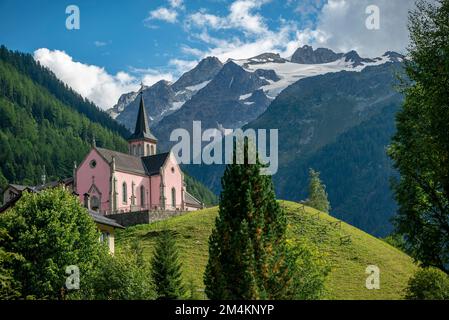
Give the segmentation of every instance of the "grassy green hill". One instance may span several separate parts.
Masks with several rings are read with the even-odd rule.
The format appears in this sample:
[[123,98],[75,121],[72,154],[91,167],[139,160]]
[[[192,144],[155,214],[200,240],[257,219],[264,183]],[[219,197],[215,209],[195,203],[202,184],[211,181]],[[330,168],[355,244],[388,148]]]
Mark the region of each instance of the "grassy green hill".
[[[401,299],[403,290],[409,278],[416,268],[411,258],[402,252],[382,241],[360,230],[319,211],[291,202],[281,202],[289,217],[289,238],[295,240],[306,239],[317,247],[325,256],[331,268],[326,285],[327,290],[326,299]],[[144,253],[148,258],[152,253],[156,237],[163,228],[167,228],[176,232],[184,266],[184,274],[186,282],[193,281],[197,288],[204,288],[202,278],[208,256],[208,239],[217,214],[217,207],[191,213],[165,221],[146,225],[134,226],[120,232],[117,236],[117,245],[118,251],[128,243],[135,241],[141,241],[144,249]],[[380,290],[365,289],[366,267],[371,264],[376,265],[380,268]],[[350,241],[345,244],[341,241],[344,236],[350,236]]]

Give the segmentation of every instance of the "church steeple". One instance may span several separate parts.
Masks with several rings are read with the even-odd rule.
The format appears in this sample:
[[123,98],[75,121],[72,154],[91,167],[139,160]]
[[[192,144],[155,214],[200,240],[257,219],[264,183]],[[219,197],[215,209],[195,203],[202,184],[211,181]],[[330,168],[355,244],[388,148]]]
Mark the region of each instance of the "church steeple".
[[129,152],[133,155],[142,157],[156,154],[156,150],[157,140],[151,132],[148,124],[148,120],[144,103],[143,95],[143,91],[144,87],[142,82],[140,92],[140,101],[138,113],[134,133],[128,138],[129,146]]

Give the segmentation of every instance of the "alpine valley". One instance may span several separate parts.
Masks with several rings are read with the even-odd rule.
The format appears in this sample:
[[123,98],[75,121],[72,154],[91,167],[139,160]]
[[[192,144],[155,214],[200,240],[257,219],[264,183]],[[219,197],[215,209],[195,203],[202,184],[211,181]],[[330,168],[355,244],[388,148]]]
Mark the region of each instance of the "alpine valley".
[[[307,193],[307,174],[309,167],[320,171],[322,179],[326,183],[333,215],[377,236],[386,236],[392,229],[390,219],[394,214],[396,207],[390,189],[390,179],[395,174],[385,151],[395,130],[395,114],[402,101],[402,96],[396,92],[397,76],[401,71],[404,56],[394,52],[386,52],[383,56],[375,58],[363,58],[355,51],[344,53],[336,53],[328,49],[305,46],[300,48],[288,59],[274,53],[267,53],[243,60],[228,60],[224,64],[214,57],[208,57],[200,61],[196,67],[182,75],[175,83],[161,81],[144,89],[143,93],[153,132],[160,139],[162,148],[167,150],[170,133],[178,127],[192,132],[192,121],[201,121],[203,129],[208,128],[226,129],[249,128],[279,129],[279,169],[274,179],[278,197],[289,200],[304,200]],[[117,104],[107,112],[131,131],[138,108],[137,92],[131,92],[121,96]],[[183,168],[216,193],[220,192],[220,179],[225,167],[218,165],[210,166],[190,165]]]

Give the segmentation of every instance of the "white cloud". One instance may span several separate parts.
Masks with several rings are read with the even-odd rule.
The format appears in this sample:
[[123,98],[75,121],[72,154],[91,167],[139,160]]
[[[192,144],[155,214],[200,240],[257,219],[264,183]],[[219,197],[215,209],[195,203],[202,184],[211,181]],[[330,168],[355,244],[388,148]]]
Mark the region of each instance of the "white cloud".
[[190,70],[196,66],[198,62],[199,61],[193,60],[192,60],[172,59],[169,61],[169,65],[174,67],[178,75],[182,75],[184,73]]
[[177,21],[177,17],[178,13],[174,10],[168,9],[164,7],[159,8],[149,12],[149,15],[145,21],[147,22],[153,20],[161,20],[170,23],[174,23]]
[[172,8],[178,8],[183,9],[184,7],[183,0],[169,0],[169,3]]
[[[378,56],[389,50],[403,52],[407,45],[408,41],[407,21],[409,9],[413,8],[415,0],[308,0],[288,1],[287,8],[292,8],[298,15],[301,21],[284,20],[280,17],[277,29],[270,29],[265,22],[265,18],[260,14],[260,9],[268,1],[262,0],[236,0],[229,6],[227,14],[221,16],[213,14],[203,9],[190,14],[186,19],[184,25],[187,31],[196,39],[207,45],[208,49],[200,51],[194,48],[187,50],[182,49],[186,54],[188,50],[198,58],[210,55],[214,55],[224,62],[229,58],[239,59],[248,58],[266,52],[272,52],[279,53],[285,57],[291,56],[298,47],[307,44],[317,47],[327,47],[339,52],[347,52],[351,50],[357,50],[362,56],[373,57]],[[366,28],[366,20],[369,16],[365,9],[370,5],[377,5],[380,10],[380,30],[370,30]],[[230,30],[235,31],[232,37],[222,35],[222,30]],[[239,32],[244,32],[239,36],[235,36]]]
[[133,70],[138,76],[121,71],[114,75],[110,74],[103,68],[93,65],[84,64],[79,62],[73,61],[72,57],[60,50],[50,50],[46,48],[42,48],[34,51],[34,58],[55,73],[60,80],[84,97],[90,100],[103,109],[107,109],[116,104],[121,94],[138,90],[140,81],[149,86],[162,79],[172,81],[173,77],[171,73],[161,73],[155,70],[150,69],[140,70]]
[[[408,43],[408,32],[407,28],[408,10],[414,7],[414,0],[330,0],[323,7],[319,15],[316,29],[312,30],[308,29],[303,31],[302,40],[316,47],[321,46],[328,47],[337,51],[344,52],[355,49],[362,55],[374,57],[380,55],[386,51],[390,50],[397,51],[403,51],[406,47]],[[375,5],[379,7],[380,11],[380,30],[370,30],[366,28],[365,22],[369,15],[364,12],[369,5]]]
[[197,57],[202,58],[204,54],[203,51],[200,50],[186,45],[182,45],[181,47],[181,51],[186,54]]
[[259,35],[268,32],[268,29],[263,17],[259,13],[255,13],[255,11],[268,1],[262,0],[237,0],[230,5],[228,15],[224,16],[219,16],[208,13],[203,9],[187,17],[186,26],[207,27],[214,29],[235,29],[240,30],[248,34],[252,34]]

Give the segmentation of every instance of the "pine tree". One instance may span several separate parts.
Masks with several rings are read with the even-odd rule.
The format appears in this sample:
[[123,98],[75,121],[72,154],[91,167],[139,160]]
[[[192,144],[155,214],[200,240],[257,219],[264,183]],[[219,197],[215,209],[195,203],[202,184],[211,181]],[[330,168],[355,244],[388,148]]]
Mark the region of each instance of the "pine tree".
[[295,269],[294,260],[287,250],[285,234],[287,224],[285,215],[276,200],[271,177],[260,174],[261,164],[248,164],[247,159],[244,164],[231,164],[226,167],[222,182],[222,192],[220,196],[219,215],[216,220],[215,227],[209,240],[209,258],[204,278],[206,295],[213,300],[224,299],[228,300],[241,299],[288,299],[293,297],[292,279]]
[[158,238],[156,244],[155,253],[151,262],[152,270],[152,275],[153,281],[156,287],[156,291],[159,299],[178,299],[184,296],[185,291],[182,279],[182,266],[179,260],[179,255],[175,239],[175,234],[165,229]]
[[320,179],[320,173],[315,171],[311,167],[309,170],[309,198],[306,204],[311,207],[324,212],[329,213],[331,207],[329,202],[327,193],[325,189],[326,188]]

